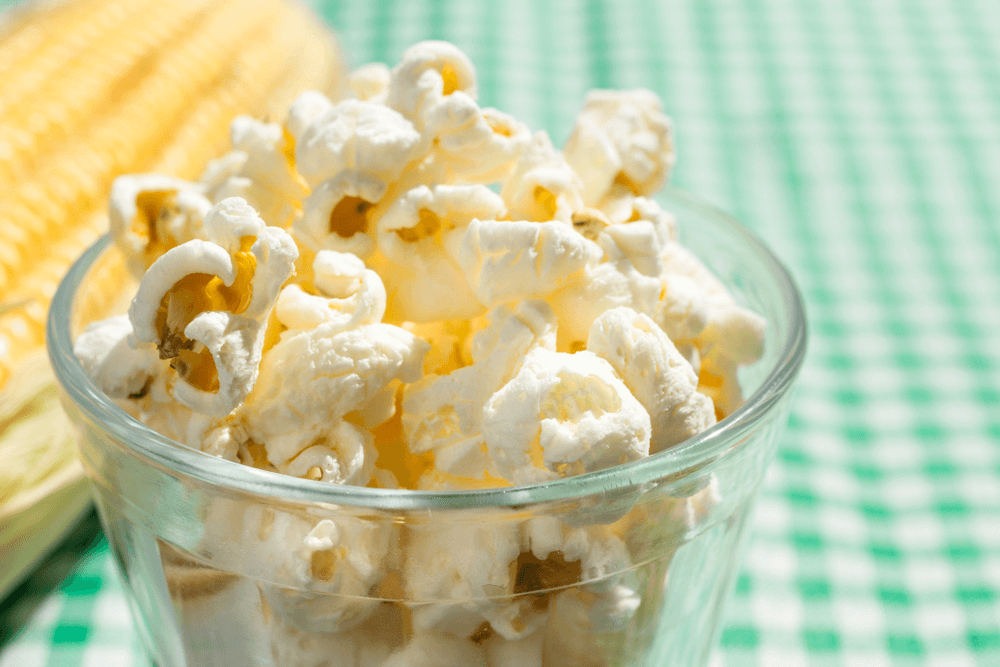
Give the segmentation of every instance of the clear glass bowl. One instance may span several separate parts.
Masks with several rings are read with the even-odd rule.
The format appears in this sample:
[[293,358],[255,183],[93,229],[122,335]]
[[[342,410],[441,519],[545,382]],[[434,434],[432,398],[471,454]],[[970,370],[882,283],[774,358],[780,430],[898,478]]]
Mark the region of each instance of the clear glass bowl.
[[431,493],[336,486],[260,471],[185,448],[132,419],[94,386],[72,354],[72,340],[89,322],[122,311],[128,289],[106,239],[93,247],[72,267],[53,300],[48,327],[49,350],[67,410],[82,432],[80,447],[108,540],[126,581],[136,625],[152,661],[159,666],[252,665],[430,667],[705,666],[738,566],[752,505],[787,418],[789,392],[806,350],[806,327],[801,296],[784,268],[762,243],[727,215],[669,187],[659,201],[677,215],[682,242],[704,260],[741,303],[768,319],[764,358],[740,372],[746,403],[733,414],[697,437],[642,461],[541,485],[470,492]]

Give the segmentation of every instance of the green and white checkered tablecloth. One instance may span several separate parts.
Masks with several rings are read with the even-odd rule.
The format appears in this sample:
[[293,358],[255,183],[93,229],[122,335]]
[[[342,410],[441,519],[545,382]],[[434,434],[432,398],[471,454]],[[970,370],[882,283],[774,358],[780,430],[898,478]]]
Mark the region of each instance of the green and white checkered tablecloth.
[[[448,39],[463,47],[478,66],[482,103],[503,108],[562,143],[588,88],[645,86],[659,93],[675,122],[679,160],[673,181],[735,214],[763,237],[788,264],[805,293],[811,325],[811,347],[790,422],[755,515],[754,529],[713,666],[984,667],[1000,665],[1000,7],[996,0],[707,0],[612,2],[604,0],[449,0],[325,1],[318,6],[336,28],[354,65],[378,59],[393,64],[406,46],[423,38]],[[72,572],[25,618],[41,572],[0,609],[0,667],[47,665],[145,665],[105,542],[100,537],[82,550]]]

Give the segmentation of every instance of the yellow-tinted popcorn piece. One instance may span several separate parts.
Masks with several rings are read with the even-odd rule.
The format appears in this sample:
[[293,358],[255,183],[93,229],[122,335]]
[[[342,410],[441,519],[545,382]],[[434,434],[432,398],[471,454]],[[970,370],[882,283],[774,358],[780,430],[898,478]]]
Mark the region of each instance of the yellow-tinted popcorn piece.
[[555,345],[555,322],[553,313],[544,301],[523,300],[514,311],[504,306],[494,309],[488,316],[490,323],[472,337],[471,352],[473,363],[441,376],[428,375],[404,389],[403,408],[403,426],[409,449],[416,453],[434,452],[433,470],[444,474],[422,480],[423,488],[431,488],[446,484],[451,488],[459,488],[469,480],[493,480],[497,475],[487,450],[482,431],[483,406],[493,393],[512,377],[526,354],[536,348],[553,350]]
[[639,312],[652,313],[664,292],[662,280],[640,274],[621,254],[616,261],[606,261],[593,267],[587,267],[582,277],[549,297],[549,302],[556,314],[559,324],[557,349],[562,352],[573,352],[584,349],[592,324],[602,313],[611,308],[628,307]]
[[615,185],[634,195],[651,195],[662,187],[674,162],[674,155],[670,120],[663,113],[659,98],[649,90],[636,89],[629,91],[595,90],[588,93],[585,104],[565,147],[566,158],[582,179],[586,202],[592,205],[598,203]]
[[540,222],[554,220],[570,223],[573,213],[583,207],[584,202],[581,193],[582,183],[577,175],[559,152],[555,150],[547,133],[538,130],[522,148],[517,162],[501,189],[501,195],[508,206],[510,219]]
[[369,257],[375,250],[374,227],[371,218],[390,185],[376,176],[352,169],[347,169],[318,185],[304,202],[304,215],[293,224],[293,232],[298,242],[314,252],[324,249],[352,253],[363,258]]
[[229,197],[242,197],[268,225],[287,228],[301,211],[303,199],[307,192],[306,184],[296,171],[294,154],[296,141],[280,124],[260,122],[248,116],[239,116],[232,121],[230,134],[233,151],[210,165],[201,178],[208,188],[208,196],[215,203]]
[[448,177],[458,182],[487,183],[501,182],[508,177],[523,149],[531,139],[531,133],[528,127],[511,116],[492,108],[480,108],[469,98],[463,112],[464,124],[455,123],[456,127],[449,132],[438,136],[434,148],[436,157],[447,171]]
[[406,192],[382,214],[377,223],[377,239],[379,251],[387,261],[380,266],[389,296],[392,320],[423,321],[466,319],[476,316],[485,309],[467,285],[459,261],[462,243],[468,226],[477,219],[496,219],[504,214],[505,208],[501,198],[484,185],[467,185],[418,186]]
[[132,334],[132,326],[126,314],[91,324],[74,342],[74,353],[88,374],[102,391],[113,399],[123,399],[143,393],[161,369],[158,356],[154,347],[150,345],[141,345],[134,349],[128,342]]
[[483,408],[483,433],[489,453],[501,475],[516,484],[537,483],[601,469],[642,458],[649,453],[650,416],[627,389],[608,362],[587,351],[572,354],[558,353],[543,349],[535,349],[527,354],[518,374],[490,398]]
[[405,647],[393,653],[380,667],[441,667],[445,665],[457,667],[492,667],[487,662],[485,654],[482,648],[470,640],[432,632],[416,634]]
[[153,263],[143,277],[128,313],[137,341],[155,344],[160,356],[177,374],[174,392],[177,400],[195,411],[215,415],[227,414],[247,397],[256,378],[264,340],[264,327],[281,285],[292,273],[297,251],[291,238],[282,230],[268,226],[239,197],[222,201],[206,214],[204,226],[208,241],[192,240],[168,250]]
[[[440,41],[425,41],[412,46],[403,53],[400,63],[392,70],[385,101],[386,105],[398,111],[415,125],[422,132],[426,129],[428,116],[443,105],[447,105],[451,97],[456,95],[476,100],[476,84],[475,73],[472,63],[462,51],[452,44]],[[448,129],[439,122],[437,130]]]
[[203,220],[212,203],[206,196],[202,185],[167,176],[152,174],[135,174],[118,177],[112,184],[108,209],[112,239],[125,256],[127,266],[133,275],[141,277],[157,257],[170,249],[187,241],[204,237],[202,226]]
[[385,102],[391,75],[391,71],[385,64],[374,62],[360,67],[352,71],[349,76],[348,84],[352,94],[355,98],[366,101]]
[[330,334],[355,328],[362,325],[381,322],[386,306],[386,292],[378,274],[365,268],[364,262],[355,255],[324,250],[317,254],[313,263],[313,284],[318,294],[311,294],[297,284],[291,284],[283,288],[276,302],[275,313],[280,323],[292,331],[312,329],[322,324],[329,324],[326,330]]
[[[420,377],[423,357],[429,345],[401,328],[379,323],[363,325],[344,331],[338,322],[330,322],[286,338],[269,350],[261,365],[260,376],[254,391],[239,409],[236,416],[253,442],[262,446],[271,464],[280,467],[311,446],[336,443],[339,437],[363,443],[361,450],[369,473],[376,454],[369,430],[380,423],[373,417],[366,422],[364,412],[374,400],[383,407],[384,392],[396,380],[411,382]],[[388,417],[383,409],[375,410],[382,420]],[[344,420],[356,412],[355,423]],[[356,422],[364,423],[365,428],[357,427]]]
[[[477,513],[477,521],[463,521],[450,525],[431,524],[412,527],[406,554],[404,576],[408,597],[417,600],[452,600],[456,602],[416,605],[412,608],[414,628],[419,632],[438,632],[469,639],[487,620],[487,616],[499,612],[509,602],[505,600],[494,602],[490,597],[503,597],[513,591],[511,564],[515,562],[521,552],[520,524],[509,517],[510,510],[484,510]],[[530,628],[525,626],[519,634],[528,634]],[[508,626],[509,634],[515,632]]]

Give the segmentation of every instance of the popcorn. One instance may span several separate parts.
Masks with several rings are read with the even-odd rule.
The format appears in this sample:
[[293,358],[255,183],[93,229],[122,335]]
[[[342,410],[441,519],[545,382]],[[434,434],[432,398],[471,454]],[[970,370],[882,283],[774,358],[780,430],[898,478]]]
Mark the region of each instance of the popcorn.
[[696,391],[698,379],[692,367],[677,350],[667,335],[648,317],[628,308],[617,308],[605,312],[594,321],[587,343],[587,349],[611,363],[634,397],[640,402],[650,415],[652,432],[650,453],[666,449],[706,429],[716,422],[714,408],[710,398]]
[[191,240],[160,255],[143,277],[129,311],[136,341],[156,344],[160,358],[170,362],[177,375],[174,394],[180,403],[205,414],[227,414],[247,397],[255,380],[262,351],[264,326],[281,284],[291,275],[297,252],[291,238],[282,230],[267,226],[242,199],[231,198],[210,209],[203,224],[209,241]]
[[348,99],[334,105],[313,119],[301,134],[295,146],[296,167],[309,185],[314,188],[324,181],[335,177],[346,169],[353,169],[388,183],[395,182],[410,163],[422,156],[426,150],[420,135],[414,128],[411,122],[392,109],[377,103],[352,99]]
[[371,217],[375,208],[387,192],[388,184],[375,176],[348,168],[336,176],[319,184],[304,202],[304,215],[293,224],[293,233],[298,242],[315,252],[326,249],[352,253],[363,258],[369,257],[375,250]]
[[419,633],[402,649],[394,653],[383,663],[381,667],[489,667],[483,650],[471,641],[436,633]]
[[460,262],[469,286],[481,303],[489,307],[517,299],[545,297],[566,284],[576,282],[588,267],[596,265],[602,254],[600,247],[573,231],[571,227],[559,222],[493,221],[474,220],[468,225],[459,254]]
[[291,284],[282,289],[276,303],[275,310],[278,320],[290,330],[309,330],[324,324],[329,334],[353,329],[359,326],[380,323],[386,308],[386,295],[384,286],[377,273],[365,268],[363,261],[353,254],[321,250],[313,261],[314,287],[320,294],[310,294],[297,284]]
[[382,266],[394,313],[405,314],[405,320],[420,321],[468,319],[482,312],[483,306],[466,284],[459,261],[463,239],[468,236],[467,228],[478,219],[492,220],[501,217],[505,211],[503,200],[483,185],[439,185],[432,188],[419,186],[404,193],[379,219],[377,229],[379,251],[389,262]]
[[128,344],[132,333],[132,326],[126,314],[91,324],[76,340],[73,351],[84,369],[102,391],[111,398],[120,399],[138,395],[149,390],[150,384],[160,371],[158,355],[152,346],[141,346],[136,349]]
[[318,91],[305,91],[292,103],[286,117],[284,126],[297,144],[301,141],[302,137],[316,119],[333,109],[334,103],[325,95]]
[[230,136],[234,150],[222,158],[209,164],[201,180],[207,185],[209,198],[216,203],[230,197],[241,197],[269,224],[284,228],[289,226],[301,209],[302,201],[307,192],[306,184],[296,170],[294,160],[295,140],[281,125],[261,122],[247,116],[239,116],[231,123]]
[[[428,126],[428,116],[435,113],[445,117],[439,110],[453,97],[476,100],[476,85],[474,68],[465,54],[451,43],[437,41],[424,41],[405,51],[399,64],[392,70],[385,101],[387,106],[398,111],[422,131]],[[436,120],[433,130],[447,129],[442,120]]]
[[267,563],[269,571],[265,580],[276,584],[260,582],[262,595],[272,611],[286,623],[300,630],[325,633],[340,632],[353,628],[377,611],[380,602],[368,597],[368,592],[387,575],[386,565],[394,532],[383,523],[346,515],[322,519],[254,507],[248,509],[245,514],[218,518],[228,520],[233,528],[220,525],[219,531],[235,532],[235,543],[244,545],[252,562]]
[[379,323],[341,330],[338,322],[328,322],[310,330],[290,336],[273,347],[262,362],[256,388],[236,413],[251,440],[262,445],[270,462],[279,468],[312,447],[323,446],[330,451],[321,452],[338,462],[337,475],[329,476],[321,469],[319,479],[336,483],[368,484],[375,453],[371,434],[345,419],[353,412],[368,429],[376,426],[387,417],[384,410],[377,410],[366,418],[366,413],[381,396],[394,380],[412,382],[419,378],[427,344],[401,328]]
[[385,64],[376,62],[359,67],[350,73],[348,84],[352,94],[356,98],[363,101],[384,102],[387,95],[391,74],[390,70]]
[[[93,324],[76,339],[75,353],[96,384],[136,419],[190,448],[260,470],[336,485],[461,492],[549,482],[642,459],[700,434],[743,403],[737,371],[762,356],[765,322],[738,304],[718,279],[678,241],[676,219],[650,196],[665,180],[674,160],[670,123],[650,91],[595,91],[589,95],[563,152],[513,117],[477,104],[475,71],[464,53],[444,42],[423,42],[409,49],[394,69],[373,62],[350,75],[351,98],[335,102],[315,90],[299,95],[281,125],[239,116],[231,126],[232,151],[210,163],[197,183],[148,174],[117,179],[110,207],[114,240],[140,284],[128,314]],[[199,608],[192,617],[213,627],[230,599],[255,626],[253,651],[269,651],[278,663],[318,667],[332,660],[362,667],[525,667],[616,664],[658,613],[678,561],[671,552],[717,517],[723,497],[719,480],[707,473],[695,484],[656,483],[550,511],[547,502],[418,519],[353,513],[349,506],[250,506],[228,501],[208,508],[205,543],[259,572],[242,571],[253,583]]]
[[631,394],[606,361],[589,352],[565,354],[537,348],[528,353],[518,374],[491,397],[483,409],[483,433],[489,453],[502,476],[517,484],[531,484],[605,468],[648,456],[650,436],[650,416]]
[[739,366],[754,363],[763,353],[764,335],[766,323],[760,316],[738,305],[722,283],[688,250],[676,243],[668,244],[661,250],[664,272],[684,276],[691,280],[704,296],[705,326],[698,332],[695,340],[702,363],[699,391],[711,397],[722,414],[731,414],[742,402],[742,395],[738,382],[737,373]]
[[[507,510],[477,511],[475,521],[463,521],[443,526],[435,524],[412,527],[404,572],[407,598],[417,600],[453,600],[457,602],[416,605],[412,608],[414,628],[419,632],[436,631],[459,637],[472,638],[489,617],[491,628],[510,638],[526,635],[537,626],[538,618],[526,618],[520,622],[536,623],[532,626],[515,628],[512,620],[503,621],[502,615],[507,605],[503,597],[513,591],[511,566],[517,559],[521,551],[520,527]],[[519,606],[512,615],[519,618],[522,611],[537,617]],[[494,602],[491,597],[501,598]]]
[[548,136],[543,130],[535,133],[522,149],[518,161],[502,188],[501,195],[508,206],[510,218],[539,222],[554,220],[570,223],[573,212],[583,207],[583,199],[580,193],[583,185],[578,176],[562,156],[554,148]]
[[113,182],[110,194],[108,211],[112,238],[125,257],[128,270],[139,279],[156,258],[168,250],[189,240],[203,238],[202,223],[205,215],[212,205],[206,196],[201,185],[172,177],[150,174],[121,175]]
[[[446,168],[450,177],[459,182],[484,183],[500,182],[508,177],[522,151],[532,137],[529,127],[510,116],[492,108],[481,109],[469,98],[465,98],[465,108],[454,114],[464,119],[464,123],[453,122],[454,128],[448,133],[439,132],[435,148],[438,158]],[[455,102],[460,98],[454,95]]]
[[566,159],[581,177],[587,204],[593,205],[599,202],[614,185],[636,195],[651,195],[661,188],[674,162],[674,156],[670,121],[662,112],[660,101],[654,93],[643,88],[630,91],[595,90],[590,92],[565,147]]
[[473,363],[443,376],[428,376],[404,389],[403,408],[403,426],[410,450],[416,453],[433,452],[435,469],[446,474],[422,480],[426,488],[448,485],[462,486],[461,480],[489,480],[496,473],[487,451],[482,429],[483,406],[494,393],[513,376],[523,358],[533,349],[553,350],[555,345],[555,317],[545,302],[528,300],[521,302],[515,310],[502,306],[495,309],[487,316],[490,324],[472,337],[471,352]]
[[616,261],[606,261],[594,267],[587,267],[582,277],[549,297],[549,301],[558,318],[559,325],[557,349],[562,352],[573,352],[585,349],[590,329],[594,321],[606,310],[618,307],[628,307],[640,312],[649,314],[655,312],[657,303],[664,294],[663,283],[660,279],[642,275],[622,256]]

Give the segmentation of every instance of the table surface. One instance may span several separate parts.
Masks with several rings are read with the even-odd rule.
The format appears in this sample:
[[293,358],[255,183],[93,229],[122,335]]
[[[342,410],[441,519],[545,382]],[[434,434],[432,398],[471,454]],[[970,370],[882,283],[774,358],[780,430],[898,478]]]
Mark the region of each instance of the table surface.
[[[321,13],[335,26],[353,63],[394,62],[406,46],[426,38],[448,39],[463,47],[478,67],[481,100],[551,133],[558,146],[565,139],[587,88],[647,86],[660,94],[675,123],[679,158],[673,182],[729,210],[765,239],[790,268],[805,293],[811,328],[810,349],[786,433],[759,502],[745,562],[727,615],[713,666],[1000,666],[1000,82],[1000,17],[995,0],[705,0],[624,2],[549,0],[434,1],[316,2]],[[47,665],[145,665],[108,548],[92,517],[0,610],[0,667]]]

